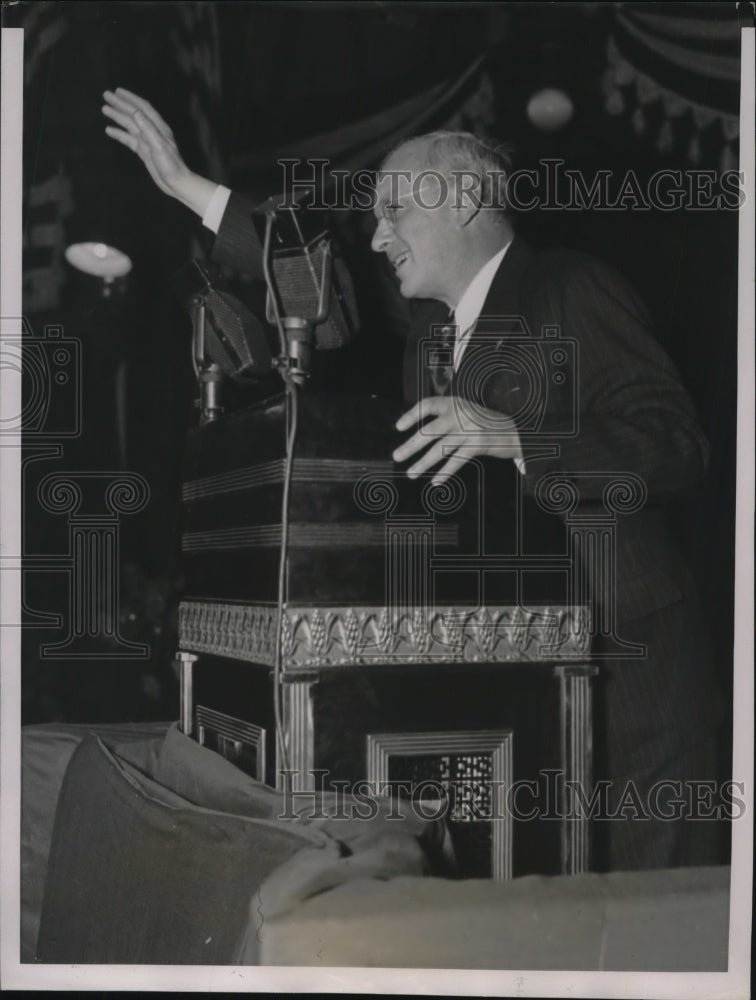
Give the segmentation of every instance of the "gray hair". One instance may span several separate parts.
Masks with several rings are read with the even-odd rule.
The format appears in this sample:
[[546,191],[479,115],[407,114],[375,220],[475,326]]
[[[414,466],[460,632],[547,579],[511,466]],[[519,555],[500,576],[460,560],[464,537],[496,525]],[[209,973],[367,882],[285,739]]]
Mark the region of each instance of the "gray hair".
[[[384,164],[398,153],[414,156],[425,168],[439,171],[452,185],[461,178],[474,178],[480,182],[480,188],[475,191],[483,207],[494,209],[492,215],[503,214],[507,210],[506,193],[506,182],[512,168],[513,146],[493,139],[480,138],[469,132],[459,131],[434,131],[402,141],[385,156]],[[470,190],[469,186],[461,190]]]

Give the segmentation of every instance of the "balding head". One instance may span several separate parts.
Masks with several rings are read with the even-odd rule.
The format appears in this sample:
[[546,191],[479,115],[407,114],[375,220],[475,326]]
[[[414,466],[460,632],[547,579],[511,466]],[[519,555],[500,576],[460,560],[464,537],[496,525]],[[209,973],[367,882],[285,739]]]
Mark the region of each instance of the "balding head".
[[473,198],[484,213],[483,219],[500,225],[507,211],[506,184],[511,168],[511,149],[505,144],[478,138],[471,133],[460,131],[435,131],[403,141],[388,154],[381,168],[382,171],[389,171],[399,163],[410,162],[419,170],[443,177],[454,203],[458,204],[467,197]]
[[402,294],[408,297],[436,298],[454,308],[471,280],[488,260],[511,239],[512,233],[503,196],[509,163],[502,151],[465,132],[434,132],[405,141],[387,156],[379,172],[375,212],[378,223],[372,243],[374,251],[385,253],[400,280]]

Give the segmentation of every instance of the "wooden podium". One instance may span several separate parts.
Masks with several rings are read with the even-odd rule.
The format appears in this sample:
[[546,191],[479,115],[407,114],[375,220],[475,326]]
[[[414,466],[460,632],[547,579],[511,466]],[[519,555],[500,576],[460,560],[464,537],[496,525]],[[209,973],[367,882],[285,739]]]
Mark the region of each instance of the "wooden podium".
[[[285,606],[280,623],[276,602],[286,429],[284,397],[275,397],[190,431],[187,448],[182,545],[187,596],[178,609],[183,729],[254,776],[300,797],[316,791],[391,790],[412,798],[424,815],[445,815],[462,875],[503,879],[529,872],[578,873],[590,867],[590,821],[570,806],[570,782],[590,793],[592,752],[590,616],[587,606],[571,606],[569,548],[564,524],[525,499],[513,463],[472,462],[444,486],[410,480],[390,455],[403,438],[393,425],[406,406],[379,398],[302,394],[291,484]],[[281,681],[276,699],[272,674],[278,628],[282,643]],[[285,742],[285,761],[275,741],[277,707]]]

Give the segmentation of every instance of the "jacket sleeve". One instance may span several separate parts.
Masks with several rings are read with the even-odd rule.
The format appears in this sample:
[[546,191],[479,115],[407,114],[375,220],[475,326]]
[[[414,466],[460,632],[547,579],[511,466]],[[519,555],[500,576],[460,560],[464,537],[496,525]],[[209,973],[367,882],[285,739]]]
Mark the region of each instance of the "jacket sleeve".
[[[643,480],[651,504],[692,488],[704,474],[708,449],[692,403],[674,365],[652,334],[649,318],[638,296],[617,273],[602,263],[584,255],[569,255],[530,291],[535,300],[532,313],[538,326],[530,334],[538,336],[541,324],[557,325],[574,358],[574,393],[550,393],[551,375],[547,363],[543,406],[543,437],[526,431],[524,449],[526,464],[526,492],[532,493],[539,478],[546,472],[581,473],[581,495],[601,497],[608,473],[632,472]],[[552,444],[558,440],[558,454],[537,458],[538,444]],[[567,431],[567,436],[549,437],[555,426]],[[590,474],[599,473],[592,484]]]
[[230,196],[218,232],[211,248],[211,258],[219,264],[223,264],[256,278],[263,278],[262,255],[263,248],[252,220],[252,213],[256,203],[251,199],[232,191]]

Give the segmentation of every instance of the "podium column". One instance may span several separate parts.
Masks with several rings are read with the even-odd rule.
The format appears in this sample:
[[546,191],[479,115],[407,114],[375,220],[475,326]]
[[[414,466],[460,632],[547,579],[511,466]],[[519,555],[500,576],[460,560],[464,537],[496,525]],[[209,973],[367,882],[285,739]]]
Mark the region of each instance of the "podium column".
[[[302,679],[283,681],[280,686],[283,735],[286,745],[287,769],[291,774],[291,788],[294,792],[315,790],[314,757],[314,724],[312,700],[312,689],[316,680],[307,677]],[[284,790],[283,763],[280,746],[276,745],[276,789]]]

